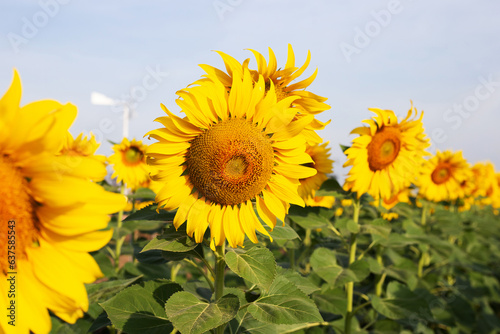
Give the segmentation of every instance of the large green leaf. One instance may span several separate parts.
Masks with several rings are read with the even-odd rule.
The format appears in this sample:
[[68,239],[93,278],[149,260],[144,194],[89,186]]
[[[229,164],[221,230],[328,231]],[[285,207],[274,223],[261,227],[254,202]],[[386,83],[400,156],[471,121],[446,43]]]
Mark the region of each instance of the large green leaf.
[[167,318],[164,308],[165,301],[172,295],[182,289],[178,284],[164,280],[148,281],[144,286],[137,284],[127,288],[112,298],[100,304],[107,313],[109,318],[115,327],[129,334],[160,333],[170,332],[173,328],[170,322]]
[[329,219],[334,215],[334,211],[322,208],[316,207],[306,207],[304,208],[296,206],[291,206],[288,216],[291,220],[302,227],[306,229],[310,229],[323,228],[329,225]]
[[335,282],[341,273],[343,269],[337,263],[335,252],[329,249],[322,247],[315,249],[310,259],[310,263],[315,273],[327,282]]
[[200,300],[194,295],[188,292],[183,291],[172,295],[166,304],[165,311],[173,325],[183,334],[193,334],[204,333],[228,322],[235,317],[239,309],[240,302],[237,296],[230,294],[224,296],[217,302],[208,303]]
[[263,295],[249,305],[248,310],[252,315],[256,319],[263,322],[275,324],[297,324],[307,322],[317,322],[323,320],[314,302],[291,282],[283,276],[277,276],[270,288],[269,292]]
[[91,284],[87,284],[86,287],[90,304],[98,302],[102,302],[110,298],[116,294],[121,291],[134,282],[141,278],[140,276],[129,279],[114,280],[97,283]]
[[337,287],[349,282],[360,282],[369,275],[370,271],[369,263],[364,259],[353,262],[348,268],[344,268],[336,263],[336,257],[334,251],[324,248],[317,248],[313,253],[310,260],[311,265],[315,273],[326,281],[331,287]]
[[226,254],[226,262],[228,266],[234,273],[258,286],[267,291],[271,285],[276,275],[276,263],[273,254],[266,248],[255,247],[245,252],[240,249],[229,250]]
[[279,266],[277,267],[279,276],[283,276],[294,284],[303,292],[307,295],[309,295],[316,291],[321,289],[317,286],[307,277],[302,276],[300,273],[291,269],[285,269]]
[[432,316],[427,301],[413,292],[404,285],[396,281],[393,281],[388,284],[387,291],[387,298],[381,298],[375,295],[371,296],[373,308],[379,313],[390,319],[411,319],[416,320],[423,319],[427,320],[432,318]]

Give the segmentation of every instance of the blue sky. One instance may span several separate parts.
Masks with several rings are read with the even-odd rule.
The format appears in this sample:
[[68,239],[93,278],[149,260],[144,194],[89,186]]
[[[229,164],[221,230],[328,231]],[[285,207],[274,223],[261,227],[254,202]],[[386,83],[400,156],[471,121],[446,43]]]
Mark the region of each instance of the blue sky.
[[247,49],[254,49],[267,56],[268,46],[274,50],[280,67],[285,65],[288,42],[293,45],[298,65],[303,63],[309,49],[313,57],[305,77],[318,68],[318,77],[308,90],[327,98],[331,108],[317,118],[332,121],[321,134],[330,143],[335,173],[342,180],[348,171],[341,166],[345,159],[338,144],[349,145],[354,136],[348,133],[373,114],[367,110],[372,107],[394,110],[398,116],[405,116],[412,100],[417,110],[424,110],[424,126],[433,143],[432,150],[461,150],[470,163],[491,160],[500,171],[500,86],[500,25],[498,21],[500,2],[482,0],[473,2],[444,0],[439,2],[402,0],[378,1],[213,0],[205,1],[147,1],[7,0],[0,3],[0,92],[4,92],[10,83],[13,68],[18,68],[23,84],[23,103],[41,99],[52,99],[73,103],[79,107],[79,115],[71,130],[75,134],[92,130],[103,143],[98,153],[111,153],[107,140],[120,141],[122,132],[121,109],[90,104],[90,92],[97,91],[115,99],[130,98],[136,106],[130,125],[130,137],[141,138],[148,131],[157,127],[153,120],[162,114],[160,103],[177,113],[176,92],[204,74],[197,64],[208,64],[223,68],[222,60],[213,50],[223,51],[242,61],[253,56]]

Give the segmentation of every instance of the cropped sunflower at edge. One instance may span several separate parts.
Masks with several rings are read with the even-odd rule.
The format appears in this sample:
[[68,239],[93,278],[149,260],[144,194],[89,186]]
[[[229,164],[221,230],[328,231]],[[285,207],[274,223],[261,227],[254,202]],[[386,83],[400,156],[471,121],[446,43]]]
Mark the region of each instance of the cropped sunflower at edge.
[[424,151],[429,145],[429,140],[425,135],[422,121],[423,111],[417,119],[418,112],[412,105],[405,118],[400,121],[392,110],[368,109],[376,114],[373,118],[364,121],[368,126],[359,127],[350,132],[360,136],[352,140],[352,146],[345,151],[347,158],[344,167],[351,166],[343,188],[357,193],[358,198],[365,193],[370,194],[375,200],[381,199],[389,199],[412,183],[418,169],[424,161],[424,156],[428,154]]
[[260,75],[257,80],[249,69],[236,62],[229,65],[225,62],[232,77],[221,75],[222,71],[202,65],[208,74],[187,88],[177,92],[180,98],[176,101],[186,116],[181,119],[162,106],[167,115],[156,120],[165,126],[146,134],[159,141],[149,146],[147,150],[148,162],[159,171],[151,177],[165,184],[156,197],[159,207],[166,210],[178,209],[173,222],[176,229],[185,222],[188,235],[193,236],[197,242],[202,242],[206,229],[210,227],[211,248],[223,245],[226,239],[231,247],[242,245],[246,234],[253,243],[258,243],[256,231],[268,236],[268,232],[262,225],[258,217],[272,230],[279,219],[283,221],[291,203],[304,206],[304,201],[298,194],[299,180],[316,175],[316,170],[303,165],[313,162],[306,152],[306,137],[303,133],[304,128],[313,122],[314,114],[296,118],[297,110],[292,104],[301,97],[290,96],[279,99],[273,82],[266,83],[264,76]]
[[[112,230],[100,231],[108,226],[109,214],[122,210],[126,202],[124,196],[108,192],[95,182],[105,178],[106,170],[103,159],[94,156],[92,142],[78,137],[75,141],[68,131],[77,114],[76,107],[68,103],[64,105],[52,100],[37,101],[20,107],[21,93],[21,83],[18,75],[15,71],[12,84],[0,101],[0,220],[6,224],[15,224],[16,246],[16,264],[11,267],[7,261],[7,252],[0,253],[0,267],[3,277],[0,281],[1,290],[8,291],[7,272],[17,271],[17,306],[20,316],[15,327],[8,326],[6,321],[0,322],[2,332],[10,333],[14,329],[16,333],[48,333],[51,328],[49,310],[66,322],[73,323],[88,310],[89,304],[84,283],[91,283],[103,274],[89,252],[95,251],[106,245],[112,234]],[[1,232],[0,245],[5,250],[8,243],[7,232]],[[0,304],[5,311],[8,302],[7,294],[2,294]]]

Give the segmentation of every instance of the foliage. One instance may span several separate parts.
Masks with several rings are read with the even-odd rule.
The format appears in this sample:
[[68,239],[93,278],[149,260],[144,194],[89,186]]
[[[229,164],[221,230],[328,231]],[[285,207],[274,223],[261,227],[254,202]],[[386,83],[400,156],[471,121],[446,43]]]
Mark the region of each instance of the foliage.
[[[361,196],[359,220],[353,219],[354,206],[342,207],[344,213],[338,214],[342,199],[350,199],[334,179],[329,179],[317,194],[336,196],[336,206],[332,209],[292,206],[285,222],[270,233],[274,241],[260,235],[258,245],[246,240],[243,248],[225,250],[226,271],[223,297],[216,299],[214,293],[216,257],[208,242],[199,244],[186,235],[184,226],[176,230],[171,223],[175,212],[157,212],[154,205],[129,214],[121,225],[114,219],[115,235],[108,247],[93,254],[106,277],[87,286],[90,305],[88,312],[72,326],[53,317],[53,333],[168,333],[172,332],[189,333],[215,332],[226,323],[225,333],[344,333],[347,312],[346,285],[353,284],[352,333],[496,333],[500,331],[500,218],[492,208],[474,206],[468,211],[459,211],[454,203],[433,203],[413,200],[411,204],[401,203],[391,210],[400,216],[390,222],[380,218],[385,209],[372,206],[372,198]],[[113,263],[114,246],[125,235],[119,264]],[[357,244],[354,262],[348,261],[353,239]],[[131,197],[138,202],[142,192],[147,199],[149,193],[140,190]]]

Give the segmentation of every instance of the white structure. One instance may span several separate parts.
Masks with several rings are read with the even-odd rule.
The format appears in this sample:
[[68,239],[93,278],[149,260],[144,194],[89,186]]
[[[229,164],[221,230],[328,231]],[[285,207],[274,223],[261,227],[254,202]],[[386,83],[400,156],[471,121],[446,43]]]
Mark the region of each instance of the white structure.
[[95,105],[111,106],[118,105],[123,105],[123,137],[128,139],[129,133],[129,122],[131,115],[131,110],[130,106],[127,101],[121,100],[116,100],[109,97],[101,93],[97,92],[91,92],[91,103]]

